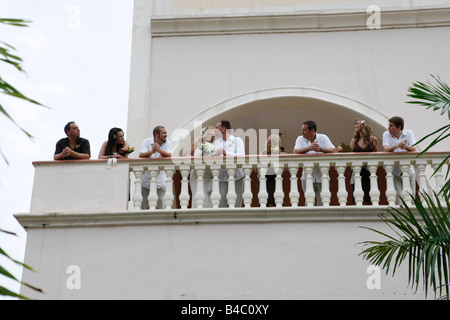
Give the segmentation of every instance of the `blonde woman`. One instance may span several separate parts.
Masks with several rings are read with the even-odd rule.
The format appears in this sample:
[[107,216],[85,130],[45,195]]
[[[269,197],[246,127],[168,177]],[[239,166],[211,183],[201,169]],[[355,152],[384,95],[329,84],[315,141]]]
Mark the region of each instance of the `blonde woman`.
[[[377,137],[373,135],[372,129],[370,124],[367,120],[363,119],[357,119],[354,124],[354,136],[351,141],[350,144],[353,152],[378,152],[378,147],[379,143]],[[364,198],[363,202],[367,204],[371,203],[369,194],[370,192],[370,172],[364,167],[360,171],[362,187],[364,192]],[[352,183],[354,186],[354,179],[352,173]]]
[[[214,156],[215,152],[214,144],[215,134],[215,127],[209,126],[202,129],[202,136],[194,140],[194,142],[188,155],[198,157],[210,156]],[[212,190],[212,176],[211,172],[208,167],[205,171],[203,178],[203,188],[205,195],[203,206],[205,208],[211,208],[212,206],[211,200],[210,198]],[[192,170],[190,176],[190,181],[189,181],[191,189],[192,197],[191,207],[196,209],[197,203],[196,205],[197,182],[197,176],[195,170]]]
[[[274,194],[276,185],[275,182],[276,174],[273,167],[269,167],[265,176],[266,178],[266,189],[268,193],[268,198],[267,207],[275,207],[275,203]],[[281,152],[281,140],[280,136],[276,134],[271,134],[268,138],[266,142],[266,149],[261,153],[264,155],[276,156],[282,154],[286,154],[283,152]]]
[[355,131],[354,136],[351,141],[350,145],[354,153],[355,152],[378,152],[378,141],[377,137],[373,135],[372,129],[370,123],[364,119],[360,119],[355,121],[354,126]]

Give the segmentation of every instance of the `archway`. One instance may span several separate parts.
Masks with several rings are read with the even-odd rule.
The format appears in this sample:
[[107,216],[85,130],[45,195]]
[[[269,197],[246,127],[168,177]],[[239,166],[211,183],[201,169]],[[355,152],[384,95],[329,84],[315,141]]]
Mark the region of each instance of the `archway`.
[[225,119],[230,121],[233,129],[267,129],[269,133],[271,129],[278,129],[282,138],[282,145],[287,153],[291,153],[295,144],[295,140],[301,133],[301,123],[307,120],[315,120],[318,126],[318,132],[327,134],[336,146],[342,143],[349,143],[353,135],[353,124],[356,119],[363,118],[371,122],[374,133],[381,143],[382,134],[386,129],[388,118],[373,108],[356,100],[335,93],[313,88],[291,87],[282,87],[255,91],[229,99],[208,108],[198,114],[186,122],[181,128],[190,132],[193,138],[194,126],[195,122],[205,125],[214,125],[220,120]]
[[[354,132],[354,120],[361,118],[371,122],[374,134],[378,137],[381,145],[382,135],[388,123],[388,118],[373,108],[356,100],[337,94],[314,88],[288,87],[283,87],[256,91],[241,95],[227,100],[210,107],[201,112],[189,120],[180,128],[183,132],[191,134],[191,142],[194,137],[194,127],[200,123],[204,126],[209,125],[214,126],[218,121],[225,119],[230,121],[233,129],[241,129],[245,131],[249,129],[266,129],[269,134],[272,129],[276,129],[281,133],[282,143],[286,153],[292,153],[296,138],[301,134],[301,124],[307,120],[314,120],[318,126],[318,132],[327,134],[336,147],[342,143],[349,144]],[[330,171],[331,184],[330,188],[336,193],[337,187],[337,175],[333,167]],[[252,173],[252,194],[257,194],[258,183],[256,173]],[[288,190],[289,173],[285,170],[283,177],[283,189]],[[346,173],[348,191],[351,187],[349,183],[350,167]],[[259,150],[264,150],[264,142],[259,141]],[[252,206],[258,206],[258,201],[255,195]],[[352,193],[349,193],[348,203],[352,203]],[[247,141],[246,140],[246,154],[250,154]],[[337,199],[332,198],[332,204],[337,206]],[[384,188],[384,178],[380,182],[380,187]],[[300,205],[304,205],[304,197],[301,197]],[[284,202],[288,205],[289,201],[287,195]],[[383,196],[380,202],[387,203]],[[190,146],[185,145],[184,153]],[[300,179],[301,169],[297,175]],[[379,172],[379,176],[383,176],[383,172]],[[299,191],[301,187],[299,182]]]

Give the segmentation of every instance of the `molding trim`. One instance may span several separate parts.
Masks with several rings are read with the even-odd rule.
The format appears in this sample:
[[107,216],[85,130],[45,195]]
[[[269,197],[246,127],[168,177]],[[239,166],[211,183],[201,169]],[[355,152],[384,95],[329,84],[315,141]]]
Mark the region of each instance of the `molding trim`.
[[[345,12],[302,13],[288,14],[252,15],[198,16],[165,16],[161,17],[157,16],[151,18],[151,37],[202,36],[240,34],[294,33],[313,32],[325,32],[369,30],[367,26],[367,20],[372,15],[365,12],[350,12]],[[381,30],[392,29],[434,27],[450,27],[450,8],[422,8],[420,9],[412,9],[381,11]]]
[[290,207],[276,208],[255,208],[213,209],[163,210],[151,211],[147,210],[135,211],[76,213],[52,213],[32,214],[28,213],[18,214],[14,216],[25,229],[36,228],[91,227],[146,225],[175,225],[198,224],[223,224],[246,223],[299,223],[310,222],[319,223],[342,222],[382,222],[377,214],[384,213],[388,206],[371,207],[367,206],[337,207],[328,207],[294,208]]

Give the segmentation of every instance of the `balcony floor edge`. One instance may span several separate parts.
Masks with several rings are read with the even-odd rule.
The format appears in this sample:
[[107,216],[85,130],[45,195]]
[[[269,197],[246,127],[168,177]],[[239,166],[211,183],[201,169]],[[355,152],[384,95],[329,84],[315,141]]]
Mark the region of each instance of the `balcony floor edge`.
[[89,227],[112,226],[148,225],[200,224],[207,224],[220,223],[224,224],[245,223],[291,223],[312,222],[316,223],[325,222],[356,222],[360,221],[373,222],[382,222],[378,214],[385,213],[389,206],[348,206],[344,207],[330,206],[328,207],[301,207],[263,208],[192,209],[184,210],[179,209],[173,210],[149,210],[106,212],[63,212],[41,213],[19,213],[14,215],[16,219],[24,229],[39,228]]

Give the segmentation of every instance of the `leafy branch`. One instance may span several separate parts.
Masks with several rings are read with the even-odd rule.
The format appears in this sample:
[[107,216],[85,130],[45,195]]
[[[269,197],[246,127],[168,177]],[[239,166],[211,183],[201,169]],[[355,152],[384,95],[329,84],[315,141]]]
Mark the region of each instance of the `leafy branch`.
[[450,222],[448,209],[450,205],[449,197],[445,195],[445,203],[443,207],[438,196],[435,192],[433,197],[427,194],[422,194],[427,206],[424,206],[419,197],[411,196],[415,207],[424,224],[419,222],[411,207],[410,208],[402,198],[403,205],[400,209],[390,208],[386,210],[392,218],[380,214],[381,218],[398,237],[398,238],[368,227],[363,227],[389,239],[383,242],[375,241],[368,241],[362,242],[363,246],[369,246],[360,253],[366,260],[386,270],[387,275],[392,269],[392,276],[405,259],[409,261],[408,276],[408,283],[417,290],[419,283],[423,283],[426,296],[428,293],[428,289],[431,285],[436,295],[439,291],[440,296],[445,291],[445,299],[450,297],[449,279],[450,273],[449,265],[450,249]]
[[[1,61],[13,67],[21,72],[25,72],[22,66],[23,60],[13,52],[17,51],[14,47],[0,40],[0,61]],[[48,108],[40,103],[26,96],[5,80],[0,76],[0,94],[2,94],[13,97],[32,103],[32,104]],[[0,18],[0,24],[4,24],[10,26],[24,27],[28,27],[28,24],[32,22],[28,20],[16,19],[10,19]],[[0,103],[0,114],[2,114],[17,126],[28,138],[32,139],[33,137],[30,133],[20,126],[11,116],[7,111],[5,107]],[[3,158],[8,165],[9,163],[4,154],[0,150],[0,154]]]
[[[17,282],[30,288],[35,291],[40,292],[44,292],[42,290],[18,279],[3,267],[0,264],[0,275],[2,275]],[[0,295],[16,297],[22,299],[29,299],[29,298],[14,292],[2,286],[0,286]],[[0,255],[1,255],[5,257],[9,260],[29,270],[34,271],[31,267],[19,261],[14,259],[11,257],[0,247]],[[8,231],[7,231],[0,229],[0,232],[6,233],[11,235],[15,235],[15,233]]]
[[[428,80],[426,83],[420,82],[413,83],[411,87],[408,90],[409,94],[407,96],[418,100],[407,101],[407,103],[413,104],[417,104],[425,106],[427,110],[432,109],[436,111],[440,110],[442,116],[446,113],[450,120],[450,87],[437,76],[430,75],[436,82],[436,84],[431,84]],[[437,136],[424,150],[420,152],[419,157],[428,151],[434,146],[450,137],[450,124],[447,124],[422,138],[414,145],[416,145],[433,136]],[[441,188],[440,193],[449,195],[450,191],[450,179],[448,179],[450,172],[450,167],[449,165],[445,177],[446,181],[443,187]],[[450,153],[439,165],[434,171],[433,175],[437,173],[450,159]]]
[[[16,49],[12,46],[0,40],[0,61],[16,69],[20,72],[25,72],[22,66],[23,60],[15,54]],[[0,75],[0,94],[2,94],[20,99],[32,103],[32,104],[45,107],[44,105],[26,96],[5,80]],[[0,24],[3,24],[7,26],[28,27],[28,24],[32,21],[20,19],[10,19],[0,18]],[[42,290],[22,281],[18,279],[1,265],[0,266],[0,274],[8,278],[18,282],[38,292],[42,292]],[[16,125],[28,138],[32,139],[33,137],[29,132],[24,129],[13,119],[4,106],[0,102],[0,114],[2,114]],[[0,295],[11,296],[23,299],[29,299],[4,287],[0,285]],[[19,261],[12,258],[0,247],[0,256],[4,256],[9,260],[27,269],[32,270],[31,267]],[[7,159],[0,149],[0,154],[6,163],[9,164]],[[0,232],[15,235],[14,233],[0,229]]]

